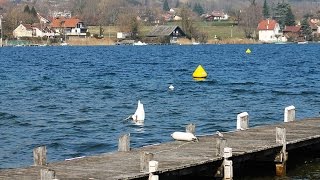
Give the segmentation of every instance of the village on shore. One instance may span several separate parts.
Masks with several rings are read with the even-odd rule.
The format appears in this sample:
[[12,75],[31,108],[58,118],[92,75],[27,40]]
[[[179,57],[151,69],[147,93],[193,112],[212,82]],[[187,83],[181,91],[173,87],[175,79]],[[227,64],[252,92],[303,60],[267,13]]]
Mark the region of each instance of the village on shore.
[[71,11],[55,11],[49,16],[42,15],[34,10],[33,6],[31,10],[27,4],[22,12],[34,15],[34,19],[31,24],[21,21],[11,32],[4,32],[6,21],[3,21],[3,16],[0,16],[1,46],[38,46],[57,45],[62,46],[71,45],[75,46],[100,45],[139,45],[176,44],[183,45],[188,44],[192,45],[205,44],[240,44],[273,43],[283,44],[288,43],[298,43],[302,44],[310,42],[319,42],[320,26],[320,19],[317,15],[319,14],[305,16],[300,20],[295,18],[291,10],[290,5],[283,2],[286,7],[283,11],[284,17],[273,18],[265,9],[269,7],[264,3],[263,10],[263,15],[256,22],[246,26],[242,24],[243,18],[232,16],[222,10],[217,10],[207,13],[202,10],[196,20],[190,20],[191,15],[187,14],[183,14],[183,7],[180,12],[175,8],[170,8],[162,14],[161,19],[154,19],[152,24],[144,25],[143,22],[148,22],[150,17],[142,16],[135,17],[131,22],[127,22],[131,27],[125,31],[120,27],[116,25],[101,26],[95,26],[89,25],[77,16],[73,16]]

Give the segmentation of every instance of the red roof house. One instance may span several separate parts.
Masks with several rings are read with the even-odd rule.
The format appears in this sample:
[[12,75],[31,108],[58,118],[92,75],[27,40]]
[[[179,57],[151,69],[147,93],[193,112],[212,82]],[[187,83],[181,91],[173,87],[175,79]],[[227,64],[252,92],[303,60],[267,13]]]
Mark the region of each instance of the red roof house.
[[51,23],[51,27],[53,30],[54,28],[56,32],[67,35],[68,36],[86,36],[87,29],[84,25],[84,24],[80,19],[76,18],[68,18],[61,17],[57,18],[54,18]]
[[260,21],[260,23],[258,25],[258,30],[274,30],[276,26],[276,24],[278,24],[276,20],[273,20],[268,19]]
[[277,42],[278,40],[278,36],[282,35],[281,34],[280,31],[280,27],[276,20],[269,19],[265,19],[265,20],[260,21],[258,25],[257,29],[259,32],[259,39],[260,41],[269,43],[273,42]]
[[284,31],[283,29],[284,34],[285,32],[298,33],[301,31],[301,26],[285,26]]

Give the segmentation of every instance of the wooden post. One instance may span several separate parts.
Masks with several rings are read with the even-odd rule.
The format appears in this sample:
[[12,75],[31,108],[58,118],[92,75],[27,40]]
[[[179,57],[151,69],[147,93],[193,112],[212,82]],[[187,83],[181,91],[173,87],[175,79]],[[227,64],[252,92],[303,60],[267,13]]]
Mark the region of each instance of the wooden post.
[[286,143],[286,130],[287,129],[283,128],[276,127],[276,143],[281,144],[283,144],[285,147]]
[[223,157],[226,159],[229,159],[227,158],[232,157],[232,148],[226,147],[225,146],[224,151]]
[[232,148],[226,147],[224,149],[224,153],[223,157],[225,158],[223,162],[224,175],[223,178],[225,180],[229,180],[233,179],[233,169],[232,160],[230,160],[227,158],[232,157]]
[[143,172],[149,172],[149,161],[151,161],[152,160],[154,155],[152,153],[146,152],[142,152],[140,156],[140,171]]
[[216,148],[217,152],[216,150],[216,156],[220,156],[220,157],[224,156],[224,149],[226,146],[226,139],[220,138],[217,139]]
[[159,176],[157,175],[155,175],[151,173],[150,172],[148,180],[159,180]]
[[149,162],[149,173],[153,173],[157,171],[158,169],[158,161],[152,161],[154,160],[150,161]]
[[149,161],[149,180],[158,180],[159,178],[159,176],[158,175],[154,175],[154,172],[158,171],[158,161]]
[[41,147],[34,148],[33,151],[34,166],[39,166],[46,165],[46,146],[39,146]]
[[288,156],[286,150],[286,129],[284,128],[280,128],[276,127],[276,143],[281,144],[282,144],[282,146],[281,151],[277,154],[275,158],[276,168],[276,175],[279,176],[285,176],[286,174],[286,163]]
[[123,152],[130,151],[130,136],[129,134],[125,134],[121,136],[120,135],[118,147],[118,151]]
[[224,168],[224,175],[223,179],[226,180],[232,180],[233,178],[233,165],[231,160],[227,160],[225,159],[223,163],[224,165],[223,164]]
[[284,122],[290,122],[295,120],[295,108],[292,104],[292,106],[289,106],[285,108],[284,113]]
[[188,124],[186,127],[186,132],[190,133],[195,134],[195,124],[191,123],[192,124]]
[[244,130],[248,129],[249,125],[249,114],[247,112],[243,112],[237,115],[237,130]]
[[40,172],[40,176],[41,180],[54,180],[55,178],[55,171],[48,169],[41,169]]

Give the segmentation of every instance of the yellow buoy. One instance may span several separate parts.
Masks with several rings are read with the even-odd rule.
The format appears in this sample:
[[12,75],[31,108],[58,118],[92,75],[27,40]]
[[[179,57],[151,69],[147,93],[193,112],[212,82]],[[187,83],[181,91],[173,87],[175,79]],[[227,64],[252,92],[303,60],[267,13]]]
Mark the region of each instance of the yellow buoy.
[[251,52],[252,51],[248,48],[246,51],[247,54],[250,54]]
[[193,77],[196,78],[206,78],[207,76],[207,74],[203,67],[200,65],[198,65],[198,66],[193,73]]

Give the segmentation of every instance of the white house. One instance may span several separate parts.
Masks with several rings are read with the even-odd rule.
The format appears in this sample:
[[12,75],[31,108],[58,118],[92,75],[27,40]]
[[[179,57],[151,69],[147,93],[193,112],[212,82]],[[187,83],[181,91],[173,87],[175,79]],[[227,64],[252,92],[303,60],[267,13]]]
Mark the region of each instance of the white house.
[[257,30],[259,31],[259,41],[268,43],[277,42],[279,37],[283,34],[281,33],[280,32],[280,27],[277,21],[270,19],[266,19],[259,22]]
[[210,14],[212,15],[214,20],[228,20],[229,19],[229,15],[228,14],[223,12],[224,11],[214,11]]
[[27,37],[33,37],[33,32],[32,25],[30,24],[20,24],[17,28],[13,30],[13,34],[14,38]]
[[39,24],[20,24],[13,32],[13,34],[14,38],[29,37],[54,37],[54,35],[55,35],[53,31],[47,27],[38,23]]
[[55,35],[54,31],[45,25],[38,23],[36,23],[32,25],[33,32],[32,36],[33,34],[33,37],[49,37],[53,38]]
[[320,34],[320,20],[316,18],[312,18],[311,20],[310,18],[309,24],[312,30],[312,34],[314,35],[316,34]]
[[181,21],[182,19],[182,17],[175,15],[173,19],[175,21]]

